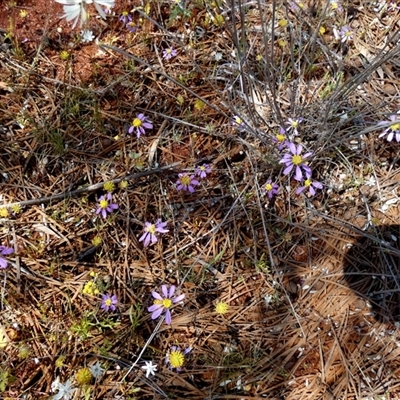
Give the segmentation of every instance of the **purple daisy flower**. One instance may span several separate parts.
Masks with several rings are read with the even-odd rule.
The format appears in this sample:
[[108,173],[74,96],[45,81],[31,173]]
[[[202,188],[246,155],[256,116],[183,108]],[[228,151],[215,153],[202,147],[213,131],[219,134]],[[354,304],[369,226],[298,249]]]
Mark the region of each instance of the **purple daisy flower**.
[[211,168],[209,164],[204,164],[202,165],[197,167],[195,171],[196,175],[200,178],[202,179],[206,178],[207,174],[211,173]]
[[339,32],[339,35],[341,39],[341,43],[342,41],[343,43],[349,40],[352,40],[354,35],[353,30],[352,32],[349,26],[343,26]]
[[279,134],[276,134],[273,139],[277,144],[278,142],[278,150],[280,151],[287,146],[287,139],[286,130],[282,127],[280,127],[279,130]]
[[289,149],[289,152],[285,154],[283,158],[278,162],[285,164],[286,167],[283,172],[284,175],[288,175],[295,168],[295,174],[294,178],[299,181],[303,180],[303,171],[308,180],[311,176],[311,168],[306,164],[305,159],[312,155],[311,151],[301,156],[302,149],[303,149],[302,145],[296,146],[294,143],[288,142],[287,145]]
[[126,24],[126,28],[132,33],[135,33],[137,31],[138,27],[135,23],[136,22],[131,21]]
[[161,221],[163,220],[159,219],[154,223],[156,224],[152,224],[149,222],[145,222],[145,226],[143,235],[140,237],[139,242],[144,241],[144,246],[147,247],[150,243],[151,241],[151,244],[155,244],[158,240],[156,233],[165,233],[169,232],[169,230],[165,228],[167,224],[167,222],[163,222]]
[[190,347],[186,348],[183,352],[182,349],[178,346],[172,346],[170,350],[168,352],[166,356],[165,362],[166,364],[171,370],[176,369],[177,372],[180,372],[182,369],[182,367],[186,361],[185,356],[191,352],[192,348]]
[[8,263],[8,261],[2,256],[6,256],[12,254],[14,251],[14,249],[6,246],[0,246],[0,269],[4,269],[7,267]]
[[186,294],[182,294],[178,296],[174,297],[174,295],[176,288],[174,285],[170,285],[169,291],[166,285],[161,286],[162,295],[154,291],[151,293],[154,299],[154,304],[148,308],[148,311],[152,313],[151,317],[153,320],[158,318],[165,311],[165,318],[166,324],[170,325],[172,320],[170,308],[175,304],[183,300]]
[[127,24],[132,21],[132,18],[128,11],[123,11],[120,16],[119,19],[122,23],[126,25]]
[[116,307],[118,303],[118,300],[116,295],[111,295],[107,294],[102,296],[101,306],[101,310],[102,309],[108,312],[109,311],[115,311]]
[[387,135],[386,141],[391,142],[394,137],[397,142],[400,142],[400,120],[398,115],[394,115],[390,116],[390,121],[382,121],[378,123],[378,127],[379,126],[383,125],[387,127],[384,131],[384,132],[379,135],[379,138],[383,137]]
[[177,187],[177,190],[181,190],[191,192],[189,193],[194,193],[195,189],[193,188],[198,185],[199,185],[199,181],[196,180],[194,175],[190,175],[187,173],[179,173],[178,176],[179,178],[176,183]]
[[237,127],[241,130],[245,129],[245,124],[243,120],[239,116],[235,115],[232,120],[232,124]]
[[102,195],[99,199],[98,207],[95,212],[97,214],[101,214],[104,219],[107,217],[107,213],[111,214],[114,210],[118,209],[118,205],[114,203],[112,203],[112,195],[113,194],[109,193],[106,195]]
[[262,186],[261,190],[263,194],[267,194],[268,198],[271,199],[272,199],[272,197],[278,194],[279,189],[279,185],[275,183],[271,183],[273,182],[270,180],[269,180]]
[[300,194],[301,193],[305,190],[308,189],[309,194],[313,197],[316,193],[315,189],[322,189],[323,187],[322,183],[317,181],[313,181],[310,179],[306,179],[305,181],[304,179],[303,185],[296,190],[296,194]]
[[145,129],[151,129],[153,128],[152,121],[149,121],[147,117],[142,113],[139,113],[135,119],[133,121],[128,131],[131,135],[135,130],[138,139],[140,136],[145,134]]
[[163,59],[168,60],[169,60],[173,57],[177,56],[177,50],[172,47],[166,49],[164,49],[162,55]]

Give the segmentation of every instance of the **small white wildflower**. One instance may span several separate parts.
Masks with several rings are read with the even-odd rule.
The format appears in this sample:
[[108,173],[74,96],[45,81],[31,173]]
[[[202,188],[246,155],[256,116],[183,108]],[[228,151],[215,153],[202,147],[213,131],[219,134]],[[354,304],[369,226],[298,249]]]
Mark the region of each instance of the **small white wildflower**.
[[52,382],[51,387],[51,392],[54,393],[59,389],[60,382],[60,378],[58,376],[55,381]]
[[72,386],[72,382],[70,380],[66,380],[65,384],[58,383],[58,392],[57,394],[53,396],[53,400],[69,400],[77,389]]
[[95,379],[99,379],[103,374],[105,370],[104,370],[98,360],[97,363],[93,365],[89,368],[92,375]]
[[86,5],[93,3],[97,11],[102,18],[105,19],[106,15],[104,11],[100,6],[101,5],[110,8],[114,6],[115,0],[54,0],[63,5],[63,9],[64,13],[63,17],[68,21],[74,20],[72,28],[73,30],[80,18],[80,26],[81,28],[88,18],[88,14],[86,10]]
[[146,377],[147,379],[150,375],[155,375],[155,373],[157,370],[157,365],[153,365],[152,362],[152,361],[147,362],[146,360],[145,363],[147,365],[140,367],[146,371]]
[[94,39],[95,38],[92,31],[88,30],[84,30],[80,32],[81,36],[81,39],[83,43],[90,42],[92,42]]

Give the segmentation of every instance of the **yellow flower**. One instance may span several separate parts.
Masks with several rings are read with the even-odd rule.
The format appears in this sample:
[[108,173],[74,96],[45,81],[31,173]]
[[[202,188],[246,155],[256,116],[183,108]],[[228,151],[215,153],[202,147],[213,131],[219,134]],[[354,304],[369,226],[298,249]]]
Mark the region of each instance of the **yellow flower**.
[[128,181],[124,180],[119,183],[119,187],[122,189],[126,189],[128,186]]
[[218,301],[215,307],[216,314],[217,313],[221,315],[225,314],[228,310],[229,306],[226,302]]
[[68,60],[69,56],[70,58],[70,53],[68,51],[64,50],[62,51],[61,51],[59,55],[61,59],[61,60],[65,61]]
[[169,363],[172,368],[176,368],[177,369],[182,367],[185,361],[185,357],[182,351],[175,349],[176,350],[172,350],[169,355]]
[[103,188],[104,186],[104,190],[108,191],[106,192],[110,192],[114,191],[115,187],[114,183],[112,182],[105,182]]
[[55,362],[55,367],[57,368],[61,368],[64,364],[64,362],[66,358],[66,356],[60,356],[60,358],[59,356]]
[[97,247],[100,245],[101,245],[102,241],[101,237],[99,236],[95,236],[92,240],[92,244]]
[[283,19],[279,21],[278,24],[280,27],[284,28],[288,25],[288,21],[285,19]]
[[5,218],[9,217],[9,212],[7,208],[3,207],[1,208],[0,209],[0,217]]
[[91,281],[90,281],[85,284],[85,285],[82,292],[83,294],[92,295],[97,295],[100,293],[98,288],[95,282]]
[[76,377],[77,384],[81,386],[84,385],[88,385],[90,382],[92,378],[92,374],[89,368],[85,367],[78,370],[75,377]]
[[20,204],[13,204],[15,205],[11,206],[11,208],[14,214],[19,214],[22,210],[22,208]]

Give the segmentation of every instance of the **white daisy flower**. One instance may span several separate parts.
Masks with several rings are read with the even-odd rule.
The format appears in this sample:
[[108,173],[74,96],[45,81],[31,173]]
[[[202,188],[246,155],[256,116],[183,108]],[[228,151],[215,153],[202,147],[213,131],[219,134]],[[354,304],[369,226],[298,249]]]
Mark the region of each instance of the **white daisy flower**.
[[147,362],[146,360],[145,363],[147,365],[140,367],[146,371],[146,378],[147,378],[151,375],[155,375],[155,373],[157,370],[157,365],[152,364],[152,361]]
[[80,18],[80,26],[81,28],[88,18],[88,14],[86,10],[86,5],[94,3],[96,9],[100,16],[105,19],[106,15],[104,11],[100,6],[101,5],[110,8],[114,6],[115,0],[54,0],[63,5],[63,9],[64,13],[63,17],[68,21],[74,20],[72,28],[73,30]]
[[95,36],[94,36],[92,31],[88,30],[84,30],[80,32],[81,36],[82,43],[91,42],[94,40]]

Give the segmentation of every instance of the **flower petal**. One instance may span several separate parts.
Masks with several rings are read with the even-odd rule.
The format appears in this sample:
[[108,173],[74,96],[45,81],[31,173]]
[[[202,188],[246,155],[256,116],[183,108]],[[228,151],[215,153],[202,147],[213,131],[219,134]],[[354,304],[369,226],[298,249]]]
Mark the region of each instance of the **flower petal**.
[[152,306],[148,307],[148,312],[153,312],[161,308],[162,308],[164,307],[160,304],[153,304]]
[[172,300],[174,304],[175,304],[181,301],[185,298],[185,294],[182,294],[176,297]]
[[162,292],[164,296],[164,298],[168,298],[168,289],[166,285],[162,285],[161,290],[162,288]]
[[152,294],[153,298],[157,299],[158,300],[163,300],[163,297],[157,292],[153,291]]
[[173,296],[175,292],[176,288],[176,286],[175,285],[171,285],[170,289],[169,290],[168,298],[170,298],[170,300]]
[[168,309],[167,308],[165,315],[165,320],[166,324],[170,325],[172,321],[171,314],[170,310]]
[[162,313],[164,309],[165,308],[161,307],[160,308],[154,311],[151,316],[151,320],[152,318],[153,320],[158,318]]

